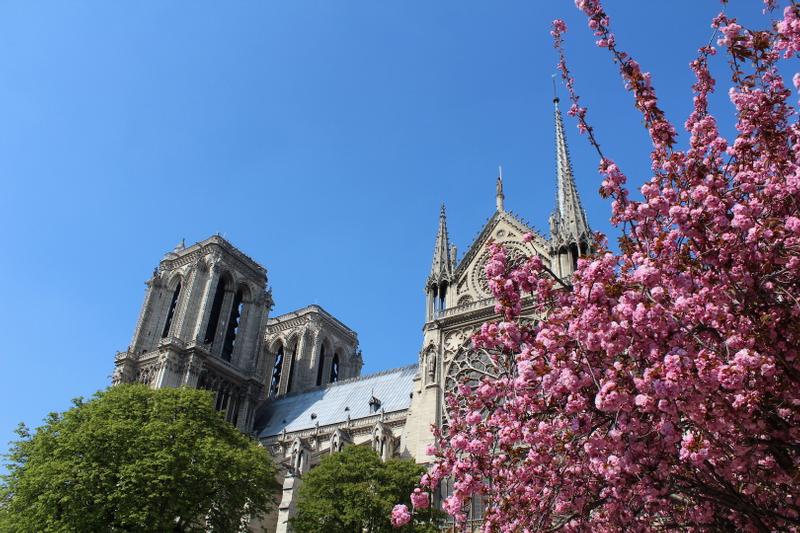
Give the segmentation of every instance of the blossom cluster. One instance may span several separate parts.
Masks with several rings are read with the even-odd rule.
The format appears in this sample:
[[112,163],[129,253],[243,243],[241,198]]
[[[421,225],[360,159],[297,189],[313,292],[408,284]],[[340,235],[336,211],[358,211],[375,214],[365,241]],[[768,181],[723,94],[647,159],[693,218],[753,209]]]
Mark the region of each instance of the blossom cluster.
[[[695,75],[693,109],[684,126],[689,138],[685,149],[677,149],[677,130],[660,108],[651,76],[619,46],[600,0],[576,0],[600,46],[609,51],[641,115],[651,142],[652,175],[640,189],[641,199],[631,197],[624,172],[601,152],[580,102],[560,44],[567,26],[556,20],[551,33],[560,54],[560,68],[573,104],[571,112],[600,155],[601,194],[612,199],[612,220],[623,232],[618,251],[612,251],[598,234],[592,254],[581,259],[571,280],[557,280],[537,256],[521,264],[510,260],[502,246],[490,243],[486,273],[500,319],[483,325],[471,341],[475,353],[490,359],[498,376],[464,383],[446,400],[448,424],[436,432],[432,466],[422,480],[422,489],[435,494],[445,478],[454,489],[442,502],[443,509],[463,524],[470,501],[478,495],[486,501],[483,531],[646,531],[669,529],[693,531],[800,531],[800,128],[792,96],[779,71],[780,63],[800,52],[800,8],[793,3],[769,30],[752,31],[722,13],[714,19],[715,42],[701,48],[690,67]],[[709,58],[719,53],[728,57],[734,84],[728,94],[737,120],[734,140],[723,138],[707,103],[716,83],[709,69]],[[522,316],[523,303],[532,305],[536,323]],[[428,498],[412,497],[415,506],[428,504]]]
[[411,514],[409,510],[406,505],[402,504],[398,504],[393,507],[391,514],[391,523],[393,527],[399,527],[403,526],[407,524],[411,521]]

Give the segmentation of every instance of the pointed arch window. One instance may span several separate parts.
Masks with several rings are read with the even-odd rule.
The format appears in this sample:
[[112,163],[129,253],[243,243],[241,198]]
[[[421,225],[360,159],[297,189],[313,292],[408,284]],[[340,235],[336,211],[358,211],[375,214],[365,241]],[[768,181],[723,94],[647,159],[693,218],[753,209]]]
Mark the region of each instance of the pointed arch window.
[[331,366],[330,377],[329,382],[333,383],[338,381],[339,377],[339,357],[338,353],[334,353]]
[[323,375],[324,371],[325,355],[325,346],[323,345],[320,349],[320,353],[318,363],[317,375],[316,380],[316,385],[318,386],[322,385]]
[[580,254],[579,253],[578,246],[573,242],[569,247],[569,253],[571,261],[572,266],[572,270],[574,273],[577,269],[578,258]]
[[284,354],[284,349],[282,345],[280,345],[277,352],[275,357],[275,361],[273,367],[272,377],[270,387],[270,395],[273,396],[277,395],[279,390],[281,374],[283,364]]
[[237,335],[239,328],[239,324],[244,305],[243,300],[243,292],[241,288],[235,294],[228,323],[221,356],[225,361],[230,361],[231,359]]
[[446,297],[448,286],[447,282],[443,282],[440,284],[439,293],[438,310],[439,314],[443,313],[446,309]]
[[224,278],[220,278],[218,282],[214,297],[212,302],[212,306],[204,338],[204,343],[209,344],[213,343],[216,333],[218,325],[225,293],[226,285]]
[[179,281],[173,293],[166,320],[165,325],[161,337],[164,338],[169,335],[174,315],[179,298],[181,290],[181,282]]
[[295,345],[295,349],[291,352],[289,363],[289,372],[287,381],[286,394],[290,393],[292,388],[293,377],[295,366],[295,357],[297,348]]

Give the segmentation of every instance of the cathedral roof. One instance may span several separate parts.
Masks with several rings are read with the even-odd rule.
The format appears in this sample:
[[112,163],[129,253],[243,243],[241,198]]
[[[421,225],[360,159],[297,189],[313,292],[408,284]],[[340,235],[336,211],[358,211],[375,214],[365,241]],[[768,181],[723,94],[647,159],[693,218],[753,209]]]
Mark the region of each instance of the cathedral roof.
[[259,437],[264,438],[280,434],[284,430],[291,432],[314,428],[318,423],[320,427],[346,422],[348,417],[353,420],[376,415],[371,410],[370,402],[375,398],[380,401],[380,407],[386,414],[407,409],[410,405],[413,382],[418,366],[414,365],[398,368],[330,384],[324,388],[287,396],[266,404],[259,415],[262,427],[259,431]]

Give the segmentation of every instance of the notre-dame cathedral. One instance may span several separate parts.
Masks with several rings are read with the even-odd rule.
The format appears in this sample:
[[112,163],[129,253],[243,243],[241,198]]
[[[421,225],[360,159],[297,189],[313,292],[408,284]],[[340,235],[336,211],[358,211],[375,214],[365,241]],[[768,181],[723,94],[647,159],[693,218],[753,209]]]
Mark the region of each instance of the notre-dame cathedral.
[[[516,215],[505,210],[502,177],[497,177],[496,210],[461,258],[450,243],[444,207],[440,212],[430,273],[424,281],[426,312],[421,321],[423,334],[419,358],[404,367],[361,376],[362,359],[356,332],[316,304],[269,318],[273,302],[265,268],[218,235],[186,247],[183,242],[164,256],[148,281],[146,295],[130,346],[116,355],[113,383],[142,382],[155,388],[186,386],[214,391],[216,409],[241,430],[254,436],[270,451],[279,468],[284,489],[276,512],[251,526],[277,532],[287,532],[303,475],[325,456],[349,445],[371,445],[383,458],[410,457],[423,464],[428,461],[424,448],[434,440],[429,427],[444,420],[443,398],[461,379],[493,374],[491,367],[462,348],[479,325],[494,317],[494,304],[483,272],[488,256],[486,244],[490,239],[503,244],[512,256],[539,255],[547,266],[559,276],[568,277],[574,271],[578,256],[588,251],[592,236],[574,181],[558,102],[555,98],[556,206],[550,218],[550,238],[541,235]],[[469,518],[479,522],[481,507],[476,504]],[[522,237],[529,232],[535,237],[527,244]]]

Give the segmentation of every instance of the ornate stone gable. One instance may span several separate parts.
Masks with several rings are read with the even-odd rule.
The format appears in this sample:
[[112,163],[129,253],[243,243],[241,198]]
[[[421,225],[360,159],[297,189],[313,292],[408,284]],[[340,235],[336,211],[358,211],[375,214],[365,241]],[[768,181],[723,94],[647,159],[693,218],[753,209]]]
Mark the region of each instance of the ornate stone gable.
[[[490,240],[501,243],[507,248],[512,257],[522,257],[534,254],[539,255],[546,265],[550,265],[549,246],[546,240],[534,229],[511,213],[497,211],[487,222],[458,265],[453,275],[454,281],[455,293],[447,310],[462,306],[491,297],[484,272],[489,256],[486,246]],[[531,233],[534,237],[530,243],[524,242],[523,236],[527,233]]]

